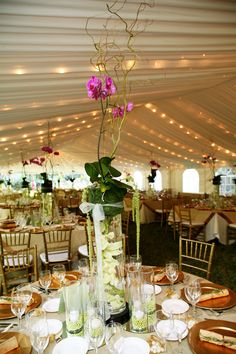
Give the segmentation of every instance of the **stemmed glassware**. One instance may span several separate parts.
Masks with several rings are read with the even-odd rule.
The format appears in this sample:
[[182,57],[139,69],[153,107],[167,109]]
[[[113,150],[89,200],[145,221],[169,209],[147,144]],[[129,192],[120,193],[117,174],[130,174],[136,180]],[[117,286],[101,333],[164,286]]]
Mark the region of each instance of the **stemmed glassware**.
[[167,262],[165,268],[165,273],[167,278],[171,283],[171,287],[173,293],[174,291],[174,283],[178,278],[179,272],[178,268],[178,264],[174,262]]
[[184,289],[184,293],[186,298],[192,306],[193,308],[193,317],[196,321],[196,305],[200,298],[201,294],[201,288],[200,281],[197,279],[185,285]]
[[182,348],[182,340],[188,332],[188,327],[186,321],[186,317],[182,314],[177,314],[179,315],[174,315],[174,328],[178,341],[178,354],[182,354],[183,353]]
[[82,277],[88,277],[90,272],[89,267],[89,262],[88,258],[82,258],[78,260],[78,269],[79,271],[82,275]]
[[59,281],[61,287],[63,285],[65,278],[66,272],[65,265],[63,264],[58,264],[54,266],[53,265],[52,272],[54,277]]
[[20,331],[21,329],[21,322],[22,316],[25,312],[27,304],[24,296],[21,291],[19,291],[15,288],[14,288],[11,293],[11,310],[14,315],[17,316],[18,320],[18,327]]
[[18,285],[16,288],[17,291],[20,292],[26,305],[26,307],[30,305],[32,299],[33,293],[32,287],[30,283],[25,283]]
[[106,345],[110,353],[117,354],[121,354],[123,349],[124,344],[123,329],[121,324],[113,321],[109,323],[108,323],[105,328],[105,339]]
[[98,353],[98,349],[102,344],[104,339],[105,333],[105,326],[103,318],[99,315],[98,314],[94,314],[94,315],[88,317],[87,321],[86,321],[84,330],[85,332],[85,336],[88,340],[90,345],[95,351],[96,354]]
[[37,308],[31,312],[29,318],[28,317],[29,325],[30,337],[31,343],[33,347],[37,352],[38,354],[42,354],[47,346],[49,342],[49,334],[48,325],[46,317],[46,314],[44,310],[40,308]]
[[44,270],[40,272],[39,283],[45,290],[46,295],[48,295],[48,289],[51,283],[51,274],[50,270]]

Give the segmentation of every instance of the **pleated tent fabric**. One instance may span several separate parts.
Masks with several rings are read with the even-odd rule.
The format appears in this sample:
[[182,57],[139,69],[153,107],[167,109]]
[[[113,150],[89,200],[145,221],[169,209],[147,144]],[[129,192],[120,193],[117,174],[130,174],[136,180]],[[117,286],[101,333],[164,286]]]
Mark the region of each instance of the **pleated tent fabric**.
[[[181,166],[195,167],[200,165],[202,154],[214,152],[221,165],[232,165],[236,163],[236,129],[235,124],[236,100],[236,2],[228,0],[155,0],[153,8],[146,8],[140,18],[140,27],[143,31],[135,38],[134,45],[139,56],[130,76],[131,91],[129,96],[136,106],[129,116],[122,132],[121,141],[116,156],[116,164],[120,166],[137,166],[145,168],[150,159],[157,159],[162,166],[177,168]],[[55,148],[61,150],[58,165],[66,167],[82,166],[84,162],[96,160],[96,146],[100,120],[99,105],[88,99],[85,85],[91,75],[95,74],[89,60],[95,53],[93,44],[85,29],[87,19],[91,18],[89,30],[92,35],[99,37],[107,19],[106,0],[1,0],[0,5],[0,150],[0,167],[8,169],[20,162],[20,151],[24,152],[25,159],[40,155],[40,149],[47,133],[47,124],[49,120],[54,134],[53,141]],[[110,33],[122,46],[124,42],[124,30],[115,19]],[[134,19],[138,1],[130,0],[125,5],[123,16],[129,20]]]

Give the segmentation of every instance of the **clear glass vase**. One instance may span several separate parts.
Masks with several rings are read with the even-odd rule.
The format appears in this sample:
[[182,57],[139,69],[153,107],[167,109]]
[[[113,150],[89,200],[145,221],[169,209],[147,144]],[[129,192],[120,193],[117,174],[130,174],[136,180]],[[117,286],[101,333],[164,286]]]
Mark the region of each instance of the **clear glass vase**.
[[123,245],[121,227],[121,216],[120,214],[113,217],[107,217],[102,221],[100,223],[102,237],[102,266],[103,278],[104,290],[109,309],[111,315],[121,313],[126,308],[125,295],[124,267],[124,262]]

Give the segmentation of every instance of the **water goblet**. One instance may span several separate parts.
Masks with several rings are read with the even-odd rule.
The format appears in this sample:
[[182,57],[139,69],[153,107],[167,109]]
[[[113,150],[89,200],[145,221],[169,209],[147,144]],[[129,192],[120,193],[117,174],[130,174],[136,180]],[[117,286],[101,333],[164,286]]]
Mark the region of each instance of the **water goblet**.
[[182,339],[186,336],[188,332],[188,328],[186,320],[186,315],[184,314],[176,314],[178,315],[174,315],[174,321],[173,319],[174,326],[174,330],[176,334],[176,336],[178,340],[178,354],[182,354],[183,353],[182,349]]
[[32,287],[30,283],[25,283],[18,285],[16,288],[17,291],[20,292],[26,305],[26,307],[30,305],[32,299],[33,293]]
[[42,354],[43,352],[46,348],[49,342],[49,334],[48,325],[46,317],[46,314],[44,310],[40,308],[37,308],[31,312],[29,318],[28,317],[29,325],[30,337],[31,343],[33,347],[37,352],[38,354]]
[[158,348],[159,346],[161,352],[166,352],[167,340],[168,337],[173,329],[173,323],[171,318],[171,320],[161,311],[163,310],[157,310],[156,312],[156,316],[154,328],[156,334],[158,339]]
[[78,269],[79,271],[82,275],[82,277],[88,277],[90,272],[89,269],[89,262],[88,258],[82,258],[78,260]]
[[98,348],[103,342],[105,334],[105,326],[103,318],[99,315],[95,314],[93,315],[88,317],[87,321],[86,321],[84,330],[85,334],[85,336],[88,340],[90,345],[95,351],[96,354],[98,353]]
[[123,353],[122,352],[124,344],[123,329],[121,324],[113,321],[112,321],[106,325],[105,330],[105,339],[106,345],[110,353],[117,354]]
[[63,285],[65,278],[66,271],[65,266],[64,264],[58,264],[54,266],[53,265],[52,271],[53,275],[58,281],[60,285],[60,287]]
[[201,294],[201,288],[200,281],[197,279],[196,279],[185,285],[184,290],[185,297],[192,306],[193,310],[193,318],[196,322],[196,305],[200,298]]
[[46,295],[48,295],[48,289],[51,283],[51,274],[50,270],[44,270],[40,272],[39,281],[39,283],[45,290]]
[[171,288],[173,294],[174,292],[174,283],[178,278],[179,273],[178,268],[178,264],[174,262],[167,262],[165,268],[165,273],[167,278],[170,282],[171,284]]
[[21,329],[21,322],[22,316],[25,312],[26,308],[26,304],[25,299],[21,292],[22,291],[19,291],[15,288],[14,288],[11,293],[11,310],[14,315],[18,318],[18,327],[20,331]]

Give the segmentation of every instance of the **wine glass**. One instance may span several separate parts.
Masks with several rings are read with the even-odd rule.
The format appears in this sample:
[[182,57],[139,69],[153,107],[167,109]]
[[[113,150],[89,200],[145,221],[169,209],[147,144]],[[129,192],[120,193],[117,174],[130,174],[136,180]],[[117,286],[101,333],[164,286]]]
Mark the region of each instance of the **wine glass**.
[[199,300],[201,295],[201,288],[200,281],[197,279],[196,279],[185,285],[184,289],[184,293],[186,298],[192,306],[193,308],[193,318],[196,319],[196,304]]
[[17,316],[18,320],[18,327],[20,331],[21,329],[21,319],[26,309],[26,304],[25,297],[23,296],[21,291],[19,291],[15,288],[14,288],[11,293],[11,310],[14,315]]
[[109,323],[108,323],[105,328],[105,339],[106,345],[110,353],[117,354],[121,354],[123,349],[124,344],[123,329],[121,324],[113,321]]
[[177,314],[175,315],[174,316],[174,321],[173,319],[174,325],[174,330],[176,334],[178,341],[178,354],[182,354],[182,339],[186,336],[188,332],[188,328],[185,314]]
[[48,295],[48,289],[51,283],[51,274],[50,270],[44,270],[40,272],[39,281],[40,284],[45,290],[46,295]]
[[60,285],[60,287],[63,285],[65,278],[66,271],[65,266],[64,264],[58,264],[54,266],[53,265],[52,271],[53,275],[58,281]]
[[174,283],[177,279],[179,274],[178,268],[178,264],[174,262],[167,262],[165,268],[165,272],[166,276],[171,283],[171,284],[172,293],[174,293]]
[[29,318],[28,317],[29,325],[30,337],[31,343],[33,347],[37,352],[38,354],[42,354],[44,350],[47,346],[49,342],[49,334],[48,325],[46,317],[46,314],[44,310],[40,308],[37,308],[31,312]]
[[22,284],[21,284],[16,287],[17,291],[21,292],[21,294],[26,305],[26,307],[30,305],[32,299],[33,293],[32,287],[30,283],[24,283]]
[[82,258],[78,260],[78,269],[79,271],[82,275],[82,277],[88,277],[90,272],[89,269],[89,262],[88,258]]
[[173,322],[172,318],[170,319],[161,311],[163,310],[157,310],[155,314],[156,315],[154,329],[156,334],[158,338],[158,344],[163,352],[166,352],[166,345],[167,339],[173,329]]
[[89,316],[85,324],[85,336],[88,340],[90,345],[94,349],[96,354],[98,353],[98,347],[102,345],[104,339],[105,333],[105,326],[103,318],[99,315],[95,313],[91,316]]

